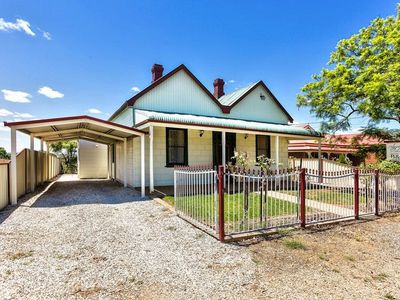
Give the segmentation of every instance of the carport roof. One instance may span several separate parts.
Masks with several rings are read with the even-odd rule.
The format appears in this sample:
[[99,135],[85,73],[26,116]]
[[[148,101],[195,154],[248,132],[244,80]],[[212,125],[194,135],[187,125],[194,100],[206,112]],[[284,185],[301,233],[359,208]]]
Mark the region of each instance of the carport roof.
[[126,126],[112,122],[84,115],[82,116],[75,116],[56,118],[35,120],[15,122],[4,122],[4,125],[15,129],[19,131],[49,142],[62,140],[79,139],[84,139],[107,144],[117,141],[122,141],[126,138],[133,136],[142,136],[146,134],[146,132]]

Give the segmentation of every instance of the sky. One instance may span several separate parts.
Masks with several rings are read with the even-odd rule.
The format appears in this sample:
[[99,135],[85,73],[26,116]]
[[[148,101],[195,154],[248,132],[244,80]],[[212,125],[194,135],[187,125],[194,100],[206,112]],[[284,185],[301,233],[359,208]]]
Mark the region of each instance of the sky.
[[[150,84],[151,78],[150,68],[155,62],[164,65],[165,73],[184,63],[205,86],[211,90],[213,80],[218,77],[225,79],[227,93],[257,80],[263,80],[298,123],[309,123],[318,130],[320,120],[313,118],[307,109],[297,109],[296,97],[302,86],[310,80],[312,74],[317,73],[325,66],[338,41],[350,36],[369,24],[372,19],[395,14],[396,1],[341,1],[174,1],[82,1],[78,0],[52,1],[36,1],[2,0],[0,4],[0,120],[5,121],[55,117],[86,114],[106,119],[127,99]],[[0,146],[10,150],[9,131],[0,125]],[[28,138],[21,134],[18,138],[18,150],[28,146]],[[353,130],[363,125],[364,119],[354,119]]]

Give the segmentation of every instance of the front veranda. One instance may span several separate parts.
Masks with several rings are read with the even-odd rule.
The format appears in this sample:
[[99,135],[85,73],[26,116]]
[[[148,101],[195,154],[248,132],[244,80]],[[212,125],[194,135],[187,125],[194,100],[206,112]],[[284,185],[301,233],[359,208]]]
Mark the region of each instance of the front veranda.
[[[149,132],[148,139],[146,136],[146,158],[148,169],[146,183],[149,188],[150,192],[159,191],[166,194],[171,194],[173,183],[173,174],[175,166],[206,166],[215,168],[220,165],[228,165],[234,163],[233,155],[235,151],[243,152],[247,153],[250,168],[255,167],[257,156],[264,155],[273,160],[272,169],[281,169],[290,167],[288,157],[288,141],[292,139],[301,139],[306,137],[300,136],[279,134],[265,131],[238,130],[217,128],[197,127],[178,124],[158,124],[145,129]],[[133,168],[139,170],[139,165],[133,161],[132,164]],[[139,181],[132,178],[132,185],[137,186]],[[134,153],[139,146],[132,145]],[[117,157],[119,152],[117,147]],[[136,174],[133,170],[132,174]]]

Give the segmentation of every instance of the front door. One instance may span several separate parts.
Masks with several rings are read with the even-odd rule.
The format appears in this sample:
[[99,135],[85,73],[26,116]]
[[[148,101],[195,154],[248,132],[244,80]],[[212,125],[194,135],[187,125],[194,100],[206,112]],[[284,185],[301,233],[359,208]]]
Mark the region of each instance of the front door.
[[[220,132],[213,132],[213,162],[214,166],[222,165],[222,133]],[[226,153],[226,163],[232,162],[230,163],[234,164],[235,162],[233,158],[236,145],[236,134],[234,133],[226,133]]]

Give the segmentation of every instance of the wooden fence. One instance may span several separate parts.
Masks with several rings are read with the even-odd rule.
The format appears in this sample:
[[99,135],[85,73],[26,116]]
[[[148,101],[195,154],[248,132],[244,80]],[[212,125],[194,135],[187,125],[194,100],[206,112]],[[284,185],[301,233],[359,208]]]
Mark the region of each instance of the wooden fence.
[[[17,197],[20,197],[27,193],[32,191],[31,176],[31,166],[33,165],[35,171],[33,180],[34,180],[33,186],[36,187],[41,185],[55,177],[60,173],[60,160],[53,154],[45,153],[47,152],[34,151],[32,156],[30,149],[25,149],[17,154]],[[10,163],[0,163],[0,210],[7,206],[10,200],[10,194],[9,192],[10,188],[9,175]],[[33,164],[30,160],[34,160]]]
[[0,162],[0,210],[7,206],[9,201],[9,162]]

